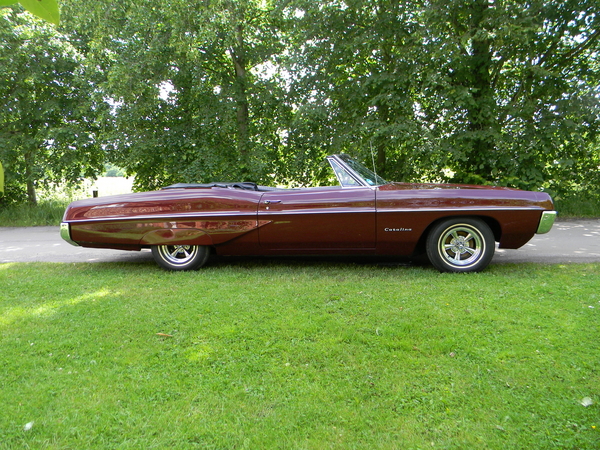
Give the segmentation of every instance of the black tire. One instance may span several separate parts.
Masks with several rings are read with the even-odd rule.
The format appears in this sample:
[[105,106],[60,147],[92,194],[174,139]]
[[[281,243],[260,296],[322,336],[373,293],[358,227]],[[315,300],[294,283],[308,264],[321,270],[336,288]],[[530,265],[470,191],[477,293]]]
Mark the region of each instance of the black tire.
[[196,270],[205,264],[210,253],[209,247],[205,246],[189,245],[160,245],[158,246],[152,246],[151,250],[154,259],[158,265],[167,270],[180,271]]
[[486,268],[494,255],[495,247],[495,238],[490,228],[483,220],[472,218],[450,218],[442,221],[434,226],[428,236],[426,245],[427,255],[432,265],[442,272],[477,272]]

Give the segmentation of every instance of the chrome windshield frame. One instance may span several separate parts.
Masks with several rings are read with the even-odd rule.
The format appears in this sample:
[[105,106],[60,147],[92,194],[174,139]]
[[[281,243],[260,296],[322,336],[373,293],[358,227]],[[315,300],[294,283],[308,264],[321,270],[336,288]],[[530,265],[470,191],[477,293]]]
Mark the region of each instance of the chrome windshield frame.
[[[344,154],[335,154],[327,157],[328,161],[332,168],[339,182],[342,187],[354,187],[358,186],[369,187],[375,187],[387,183],[386,181],[357,161]],[[369,174],[370,178],[366,180],[354,167],[360,167],[363,173]],[[349,163],[350,160],[352,164]]]

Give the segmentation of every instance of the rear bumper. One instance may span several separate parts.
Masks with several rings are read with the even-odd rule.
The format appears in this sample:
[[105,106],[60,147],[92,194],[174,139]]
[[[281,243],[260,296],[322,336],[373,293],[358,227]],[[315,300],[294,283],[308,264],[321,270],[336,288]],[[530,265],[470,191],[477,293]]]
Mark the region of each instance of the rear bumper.
[[557,212],[555,211],[543,211],[536,233],[539,234],[544,234],[550,231],[553,225],[556,218]]
[[68,223],[67,223],[62,222],[60,228],[60,234],[63,240],[64,240],[70,244],[76,246],[80,246],[76,242],[71,239],[70,232],[70,227]]

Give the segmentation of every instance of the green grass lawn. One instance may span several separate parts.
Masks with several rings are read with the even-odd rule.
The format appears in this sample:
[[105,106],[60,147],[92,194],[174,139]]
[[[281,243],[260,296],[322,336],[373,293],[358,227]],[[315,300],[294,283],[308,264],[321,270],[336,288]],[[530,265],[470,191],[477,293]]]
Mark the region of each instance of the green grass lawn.
[[0,264],[0,449],[271,449],[600,449],[600,264],[572,265],[496,264],[479,274],[440,274],[429,268],[405,266],[256,260],[241,262],[217,262],[195,273],[168,273],[149,264]]

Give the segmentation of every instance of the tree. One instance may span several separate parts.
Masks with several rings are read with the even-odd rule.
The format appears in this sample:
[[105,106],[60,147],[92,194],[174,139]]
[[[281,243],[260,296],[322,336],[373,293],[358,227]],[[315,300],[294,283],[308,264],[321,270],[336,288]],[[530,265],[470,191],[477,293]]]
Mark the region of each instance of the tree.
[[582,182],[580,174],[589,174],[598,158],[595,142],[599,125],[598,90],[599,74],[598,70],[600,5],[593,0],[514,2],[493,2],[488,0],[458,1],[395,2],[368,0],[313,2],[295,0],[288,4],[297,38],[290,50],[289,69],[294,80],[291,93],[307,128],[319,128],[326,147],[365,155],[371,147],[376,153],[379,169],[384,175],[408,180],[422,178],[473,182],[488,182],[528,188],[568,188],[574,178]]
[[105,140],[108,154],[112,161],[136,176],[137,187],[147,189],[178,181],[200,181],[222,179],[251,178],[258,182],[270,172],[268,153],[278,146],[277,121],[269,118],[279,116],[282,106],[276,101],[279,86],[260,75],[260,67],[281,49],[276,27],[277,9],[269,1],[190,1],[174,0],[167,3],[123,1],[116,6],[83,0],[64,2],[67,9],[85,10],[86,14],[71,18],[66,14],[65,24],[72,30],[80,28],[80,21],[85,21],[92,33],[88,37],[89,57],[104,69],[105,82],[101,86],[113,106],[115,125],[113,133]]
[[[58,5],[55,0],[24,0],[21,3],[27,10],[40,17],[53,23],[58,24],[60,15]],[[4,169],[0,161],[0,193],[4,193]],[[0,7],[8,6],[18,2],[14,0],[0,0]]]
[[429,77],[424,82],[420,103],[448,155],[447,164],[454,172],[454,179],[458,181],[485,181],[531,188],[547,187],[554,177],[569,182],[571,169],[564,164],[575,160],[585,165],[597,134],[599,117],[597,86],[600,79],[593,67],[597,62],[599,46],[600,5],[595,1],[579,0],[572,1],[496,2],[477,0],[468,3],[435,1],[429,2],[423,16],[427,31],[423,44],[428,63],[423,66]]
[[290,101],[297,105],[295,128],[290,134],[295,147],[313,140],[323,153],[345,151],[361,156],[370,163],[373,157],[376,161],[378,172],[385,177],[406,179],[426,176],[429,154],[426,143],[427,131],[416,115],[414,106],[420,72],[420,49],[418,45],[423,31],[413,4],[387,0],[359,0],[351,2],[324,2],[292,1],[288,7],[288,15],[291,26],[287,65],[291,80]]
[[63,26],[72,44],[96,70],[86,76],[100,104],[112,111],[103,117],[102,143],[112,162],[136,175],[137,188],[153,188],[177,181],[203,181],[240,178],[291,183],[326,180],[319,162],[326,153],[346,151],[375,162],[379,173],[391,179],[478,182],[565,191],[599,183],[598,156],[599,103],[600,7],[597,0],[536,0],[528,2],[486,0],[403,2],[388,0],[331,0],[316,2],[305,0],[192,0],[98,2],[87,0],[65,0]]
[[47,183],[75,182],[83,176],[93,176],[102,168],[103,154],[97,142],[98,125],[97,118],[102,112],[103,104],[94,101],[96,94],[94,85],[84,75],[85,66],[81,56],[69,43],[67,39],[51,27],[13,9],[8,8],[0,10],[0,38],[4,44],[0,49],[0,64],[5,68],[3,76],[0,80],[0,159],[4,161],[8,184],[25,186],[29,203],[36,204],[36,186]]

